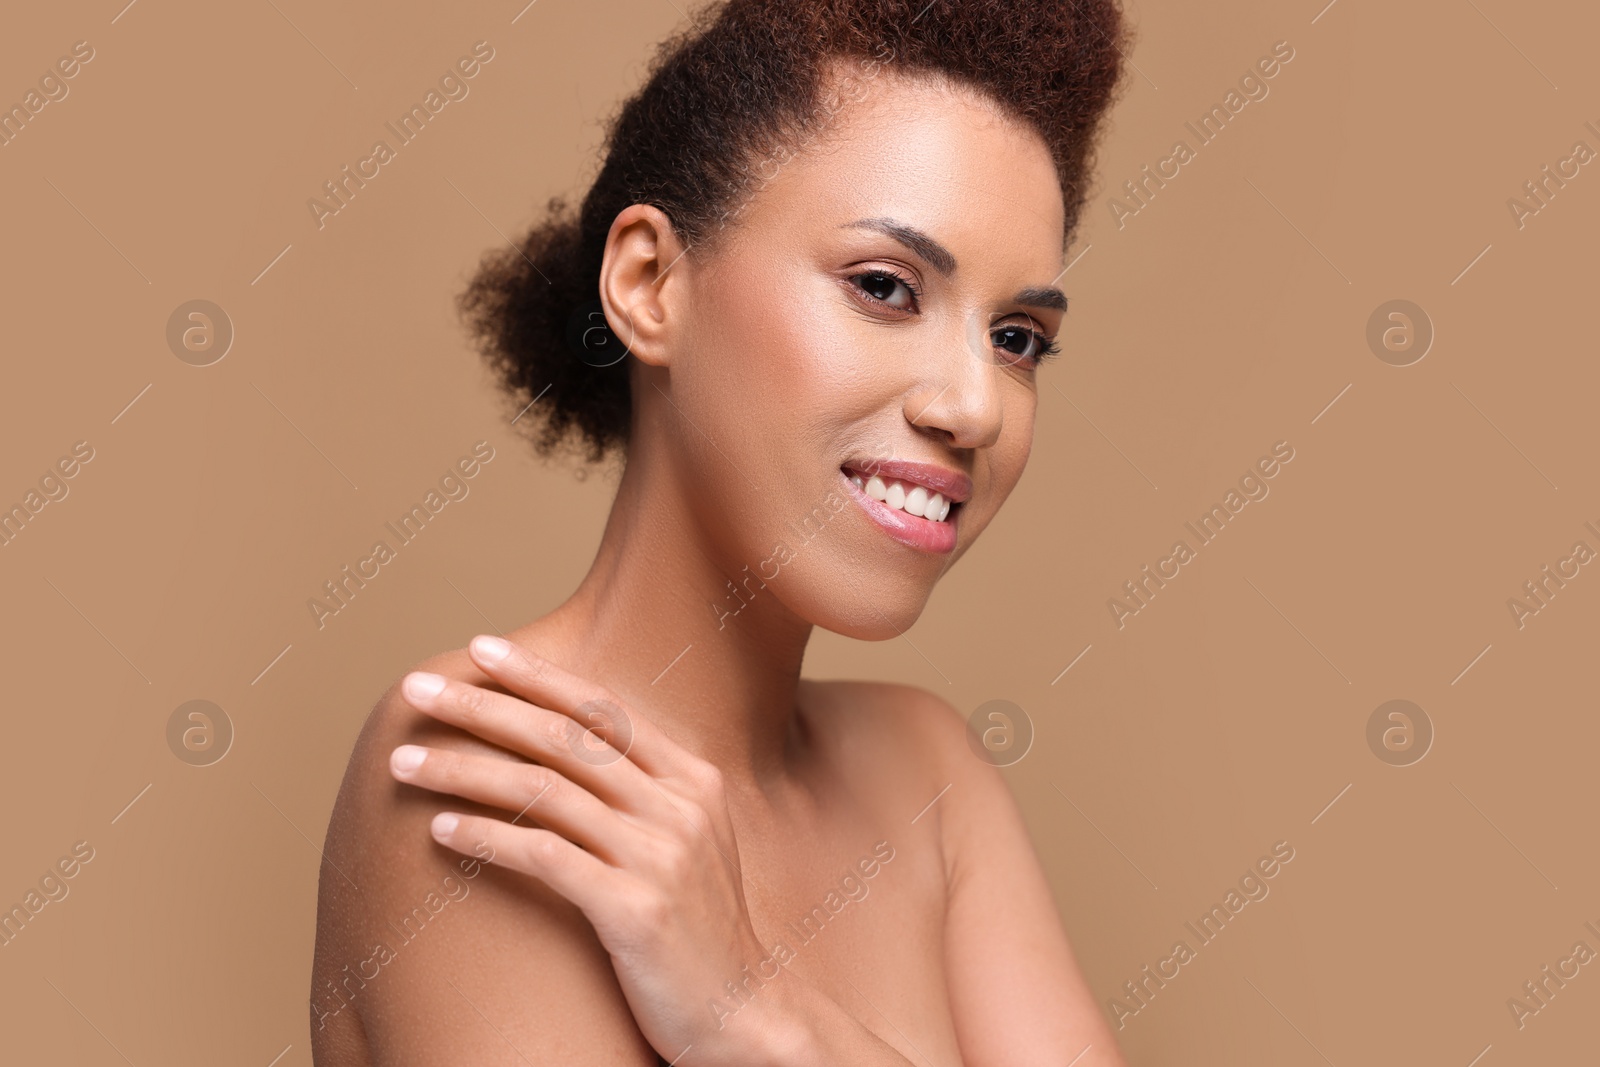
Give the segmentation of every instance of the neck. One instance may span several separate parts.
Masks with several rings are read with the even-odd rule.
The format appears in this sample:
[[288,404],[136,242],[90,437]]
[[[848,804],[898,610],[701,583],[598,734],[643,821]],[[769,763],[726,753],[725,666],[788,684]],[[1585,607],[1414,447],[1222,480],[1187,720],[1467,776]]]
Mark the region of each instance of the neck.
[[624,472],[595,560],[577,590],[556,610],[509,636],[567,669],[607,687],[632,711],[650,720],[685,749],[716,764],[735,783],[768,787],[790,769],[800,740],[797,695],[802,659],[813,626],[786,608],[759,575],[761,560],[718,559],[715,532],[702,528],[685,505],[694,487],[681,484],[667,464],[648,460],[657,450],[637,449]]

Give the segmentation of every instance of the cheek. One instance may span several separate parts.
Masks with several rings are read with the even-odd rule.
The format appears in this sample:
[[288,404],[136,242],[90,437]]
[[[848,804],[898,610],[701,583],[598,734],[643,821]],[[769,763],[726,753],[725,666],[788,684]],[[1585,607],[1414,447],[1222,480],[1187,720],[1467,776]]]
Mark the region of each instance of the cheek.
[[751,403],[779,399],[762,393],[765,388],[802,385],[818,350],[826,347],[827,321],[820,319],[813,295],[800,290],[790,268],[755,255],[743,255],[719,262],[715,270],[696,280],[695,313],[691,344],[694,376],[709,385],[714,382],[745,390]]
[[771,398],[781,405],[792,405],[798,412],[812,417],[837,406],[847,395],[862,366],[860,340],[851,333],[839,306],[839,297],[814,285],[802,290],[788,289],[789,296],[770,305],[771,357],[766,370],[765,383],[784,392]]
[[1008,477],[1007,492],[1019,480],[1029,460],[1033,444],[1037,409],[1037,392],[1019,385],[1015,396],[1007,400],[1001,440],[996,447],[997,456],[996,465],[1004,467],[1004,475]]
[[765,330],[769,355],[763,370],[763,383],[784,392],[771,398],[776,404],[791,405],[797,414],[817,419],[848,405],[848,399],[871,379],[873,330],[850,306],[848,296],[834,279],[798,270],[776,272],[767,298],[758,305],[757,319]]
[[808,516],[829,491],[837,491],[838,474],[832,462],[852,421],[859,421],[863,390],[851,378],[858,359],[837,296],[809,282],[797,282],[784,264],[731,261],[712,276],[697,276],[693,318],[671,371],[672,405],[661,405],[673,426],[673,446],[698,487],[694,499],[716,532],[719,556],[753,566],[772,555],[775,544],[793,541],[791,525]]
[[695,322],[691,379],[683,383],[707,418],[705,429],[721,445],[723,441],[711,424],[722,427],[736,447],[759,455],[800,445],[838,448],[837,432],[862,416],[862,407],[879,394],[890,362],[873,358],[874,334],[848,306],[848,298],[833,281],[770,264],[742,270],[735,264],[720,273],[714,295],[700,303]]
[[1032,450],[1037,406],[1037,394],[1018,382],[1005,400],[1004,419],[1000,439],[987,450],[986,478],[976,491],[987,502],[982,512],[982,524],[975,527],[974,534],[987,526],[1018,484],[1027,465]]

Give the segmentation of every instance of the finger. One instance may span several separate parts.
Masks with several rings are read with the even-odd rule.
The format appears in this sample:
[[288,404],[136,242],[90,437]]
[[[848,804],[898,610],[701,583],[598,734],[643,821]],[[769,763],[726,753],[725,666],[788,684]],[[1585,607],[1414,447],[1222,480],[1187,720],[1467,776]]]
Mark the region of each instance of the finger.
[[430,831],[437,842],[464,854],[482,857],[481,846],[488,845],[492,859],[486,861],[538,878],[585,913],[592,923],[607,894],[615,892],[621,872],[549,829],[515,826],[498,819],[443,811],[431,821]]
[[412,672],[403,679],[401,691],[408,704],[429,715],[557,771],[586,788],[614,808],[642,816],[660,811],[661,797],[645,772],[619,752],[604,746],[598,753],[591,747],[592,736],[568,716],[512,696],[428,672]]
[[602,739],[611,749],[630,758],[648,773],[658,777],[682,772],[684,759],[690,755],[643,716],[629,712],[602,686],[574,674],[512,642],[490,635],[478,635],[467,646],[473,661],[491,677],[529,702],[569,715],[583,727],[599,735],[594,756],[597,761],[606,759],[605,751],[597,746]]
[[513,812],[512,825],[532,819],[612,863],[619,864],[635,851],[640,830],[588,791],[549,767],[492,756],[406,744],[397,747],[390,756],[391,775],[402,782]]

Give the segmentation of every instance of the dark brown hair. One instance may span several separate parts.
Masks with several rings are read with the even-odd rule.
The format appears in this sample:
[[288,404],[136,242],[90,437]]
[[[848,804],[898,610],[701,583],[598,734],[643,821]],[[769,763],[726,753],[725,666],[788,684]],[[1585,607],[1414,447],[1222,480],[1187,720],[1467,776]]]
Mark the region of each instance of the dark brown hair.
[[[653,205],[667,215],[687,248],[705,247],[781,162],[824,127],[837,108],[838,84],[862,81],[881,67],[932,76],[978,90],[1042,136],[1056,164],[1066,213],[1065,241],[1070,241],[1085,194],[1098,125],[1117,87],[1128,36],[1116,0],[726,0],[698,10],[688,27],[661,43],[645,86],[623,104],[607,126],[603,165],[576,213],[565,198],[554,198],[517,247],[488,252],[458,304],[478,347],[518,408],[538,400],[528,413],[537,452],[548,456],[567,440],[584,446],[591,462],[626,444],[632,415],[628,368],[620,343],[597,323],[599,276],[606,238],[616,214],[635,202]],[[862,74],[830,78],[852,60]]]

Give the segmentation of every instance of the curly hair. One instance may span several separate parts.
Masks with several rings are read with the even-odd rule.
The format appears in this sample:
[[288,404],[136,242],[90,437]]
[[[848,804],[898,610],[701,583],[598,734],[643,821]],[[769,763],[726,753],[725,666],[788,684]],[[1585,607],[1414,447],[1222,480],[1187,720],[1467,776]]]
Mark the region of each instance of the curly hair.
[[836,112],[839,63],[856,60],[864,72],[883,66],[975,88],[1043,138],[1056,165],[1065,211],[1064,243],[1070,243],[1086,194],[1098,126],[1118,87],[1129,35],[1116,0],[725,0],[698,10],[688,26],[660,44],[645,85],[622,105],[606,127],[602,166],[576,213],[566,198],[555,197],[516,247],[487,252],[457,303],[477,347],[517,407],[540,401],[531,436],[536,452],[548,456],[570,441],[594,463],[628,443],[632,401],[626,359],[589,359],[595,344],[623,351],[607,331],[584,330],[585,321],[599,322],[599,278],[607,234],[616,215],[632,203],[652,204],[666,215],[687,247],[707,246],[769,175],[771,166],[814,137]]

